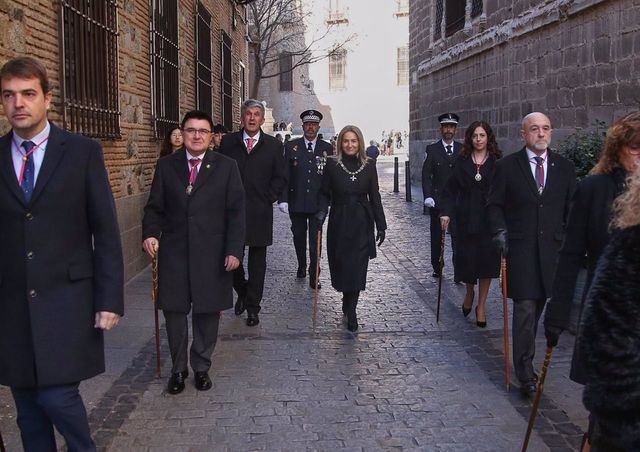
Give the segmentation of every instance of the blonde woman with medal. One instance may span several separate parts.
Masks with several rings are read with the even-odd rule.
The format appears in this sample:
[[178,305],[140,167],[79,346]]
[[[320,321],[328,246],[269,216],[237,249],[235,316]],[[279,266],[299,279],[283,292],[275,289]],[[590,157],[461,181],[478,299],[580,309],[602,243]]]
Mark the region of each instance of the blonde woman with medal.
[[475,296],[475,286],[478,285],[478,301],[475,311],[477,327],[486,328],[486,301],[492,277],[498,277],[500,264],[500,256],[493,246],[485,209],[487,196],[494,172],[495,161],[501,157],[492,128],[485,121],[475,121],[467,128],[463,148],[453,172],[445,187],[441,204],[442,209],[440,217],[443,230],[449,226],[451,218],[455,215],[456,223],[457,254],[455,264],[455,273],[460,280],[466,284],[466,293],[462,306],[463,315],[467,317],[472,310]]
[[313,218],[320,229],[331,206],[327,232],[327,252],[332,286],[335,290],[343,292],[342,310],[347,320],[347,328],[353,333],[359,328],[356,312],[360,291],[365,290],[368,261],[376,256],[376,242],[379,247],[385,239],[386,222],[380,195],[375,160],[366,157],[363,135],[358,127],[350,125],[343,128],[337,139],[337,156],[327,158],[319,196],[319,210]]

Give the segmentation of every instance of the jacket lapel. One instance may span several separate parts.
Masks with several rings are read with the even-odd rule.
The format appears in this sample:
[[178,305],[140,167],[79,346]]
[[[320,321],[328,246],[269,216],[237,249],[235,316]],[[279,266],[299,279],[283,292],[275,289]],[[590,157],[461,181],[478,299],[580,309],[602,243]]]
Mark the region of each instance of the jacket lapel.
[[65,141],[63,131],[52,124],[41,168],[36,181],[33,195],[31,199],[31,203],[34,203],[43,191],[45,186],[51,177],[62,158],[65,151]]
[[553,187],[556,182],[557,178],[557,174],[556,163],[557,159],[555,153],[548,149],[547,152],[547,170],[546,179],[543,190],[541,195],[543,196],[549,191],[549,187]]
[[517,157],[517,161],[519,166],[522,171],[524,179],[531,190],[537,197],[539,194],[531,169],[527,155],[526,148],[522,148],[522,150],[518,153]]
[[189,178],[189,171],[187,159],[186,155],[186,151],[183,149],[177,151],[172,154],[169,158],[173,159],[173,166],[181,183],[185,188],[188,184]]
[[24,204],[27,204],[23,193],[18,183],[15,173],[13,162],[11,155],[11,142],[12,132],[10,132],[0,139],[0,148],[1,158],[0,165],[1,165],[0,172],[0,176],[5,182],[9,189],[18,200]]

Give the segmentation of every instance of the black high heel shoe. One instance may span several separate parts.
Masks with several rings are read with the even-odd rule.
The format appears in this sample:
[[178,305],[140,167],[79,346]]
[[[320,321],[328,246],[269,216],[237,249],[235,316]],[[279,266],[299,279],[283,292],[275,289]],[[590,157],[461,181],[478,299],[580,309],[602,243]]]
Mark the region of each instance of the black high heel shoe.
[[461,305],[462,312],[465,318],[468,317],[468,316],[472,310],[472,308],[471,307],[467,308],[466,308],[463,303],[462,307]]
[[485,321],[481,321],[477,320],[478,316],[478,307],[475,308],[476,322],[477,326],[481,328],[485,328],[487,325],[486,319]]

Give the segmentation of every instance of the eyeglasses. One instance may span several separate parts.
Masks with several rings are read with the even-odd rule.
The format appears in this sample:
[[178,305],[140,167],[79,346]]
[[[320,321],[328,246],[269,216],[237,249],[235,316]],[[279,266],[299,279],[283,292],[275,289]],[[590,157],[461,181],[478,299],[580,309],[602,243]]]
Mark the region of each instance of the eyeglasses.
[[175,133],[171,134],[171,137],[174,138],[181,138],[182,136],[182,134],[180,133]]
[[202,129],[186,128],[188,129],[183,129],[184,132],[190,135],[194,135],[196,134],[203,135],[207,135],[211,133],[211,131],[206,129]]

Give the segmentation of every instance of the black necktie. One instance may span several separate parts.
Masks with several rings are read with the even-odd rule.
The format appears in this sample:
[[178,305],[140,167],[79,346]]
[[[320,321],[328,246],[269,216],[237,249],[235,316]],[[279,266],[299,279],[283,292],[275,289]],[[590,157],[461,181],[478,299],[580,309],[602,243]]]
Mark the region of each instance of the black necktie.
[[453,152],[452,150],[452,146],[451,145],[447,145],[446,148],[446,152],[448,156],[451,156]]
[[310,142],[308,142],[307,149],[309,152],[313,152],[313,150],[312,143]]
[[34,183],[34,170],[33,154],[29,154],[29,153],[35,145],[32,141],[24,141],[21,145],[25,151],[26,157],[22,157],[25,159],[23,177],[21,183],[21,187],[25,195],[25,199],[29,202],[33,193]]

